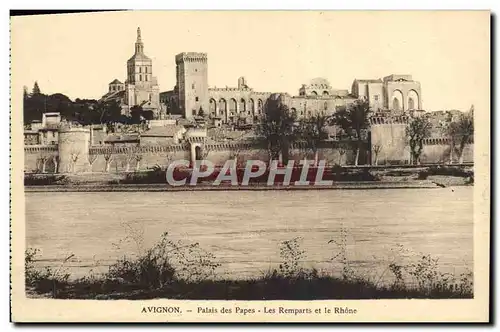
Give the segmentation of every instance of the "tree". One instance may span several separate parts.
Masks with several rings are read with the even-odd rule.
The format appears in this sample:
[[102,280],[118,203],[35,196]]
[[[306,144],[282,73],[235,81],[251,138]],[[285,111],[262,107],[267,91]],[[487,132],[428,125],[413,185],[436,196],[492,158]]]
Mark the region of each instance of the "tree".
[[343,147],[339,147],[338,152],[339,150],[339,165],[342,166],[343,164],[343,159],[346,152],[346,151]]
[[289,145],[295,141],[298,133],[295,127],[296,118],[289,110],[287,106],[283,104],[279,98],[270,98],[266,101],[265,108],[265,113],[256,127],[255,131],[257,135],[262,137],[266,143],[270,159],[269,161],[278,159],[281,152],[283,155],[283,162],[288,163],[288,153]]
[[239,157],[241,153],[241,149],[237,148],[235,148],[230,150],[230,154],[229,159],[233,159],[234,161],[235,167],[238,167],[239,165]]
[[136,165],[136,169],[135,167],[136,172],[140,170],[140,163],[143,158],[143,155],[139,153],[136,153],[135,155]]
[[32,91],[32,95],[34,95],[41,94],[41,90],[40,89],[37,81],[35,81],[34,84]]
[[326,126],[328,122],[328,117],[323,115],[315,115],[310,118],[305,118],[300,121],[298,130],[299,138],[305,142],[308,149],[310,149],[314,154],[314,164],[316,167],[318,160],[318,149],[320,142],[321,142],[329,138],[328,133],[326,130]]
[[103,156],[105,160],[105,172],[109,172],[110,171],[110,167],[112,160],[113,162],[113,156],[111,148],[110,150],[106,151]]
[[154,118],[154,112],[150,110],[146,110],[142,112],[142,116],[143,116],[145,120],[153,120]]
[[406,127],[406,135],[410,148],[411,160],[411,164],[420,164],[420,156],[423,149],[423,143],[424,139],[430,137],[431,131],[431,124],[427,118],[423,117],[415,117],[410,119]]
[[[460,164],[464,163],[463,162],[463,152],[466,144],[470,142],[474,135],[474,126],[473,111],[474,107],[472,105],[469,113],[460,114],[458,117],[450,122],[447,128],[447,133],[450,139],[450,149],[456,152]],[[450,164],[452,161],[450,159]]]
[[353,147],[355,147],[356,154],[355,161],[355,166],[358,166],[360,152],[362,144],[362,132],[369,128],[369,123],[368,119],[371,112],[368,100],[357,100],[347,107],[339,107],[336,113],[334,113],[332,122],[342,128],[345,133],[349,136],[353,143]]
[[43,173],[46,173],[46,166],[47,162],[52,156],[51,154],[44,151],[42,151],[41,153],[40,151],[40,155],[38,159],[40,164],[39,170]]
[[96,120],[94,115],[92,123],[97,124],[107,124],[111,123],[120,122],[122,116],[121,111],[121,107],[118,101],[114,100],[109,100],[109,101],[95,105],[95,110],[91,113],[98,114],[99,118]]
[[23,99],[24,101],[29,98],[28,88],[27,86],[23,86]]
[[200,106],[198,113],[198,116],[202,117],[206,116],[205,115],[203,108]]
[[374,164],[377,165],[378,165],[378,156],[382,149],[382,146],[380,145],[374,144],[372,147],[373,155],[374,153],[375,157]]
[[137,105],[132,107],[131,108],[130,112],[131,116],[131,121],[133,124],[137,124],[141,122],[142,115],[143,111],[142,107]]
[[98,155],[94,154],[88,154],[88,159],[90,167],[88,168],[90,168],[90,172],[92,172],[92,167],[93,163],[97,160]]

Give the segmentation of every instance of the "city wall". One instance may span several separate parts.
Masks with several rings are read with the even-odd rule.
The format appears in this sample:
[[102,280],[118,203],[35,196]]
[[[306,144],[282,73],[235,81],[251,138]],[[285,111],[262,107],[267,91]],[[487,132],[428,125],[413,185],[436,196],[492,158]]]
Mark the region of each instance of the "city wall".
[[[151,169],[157,166],[164,167],[174,160],[190,160],[191,150],[189,144],[177,144],[179,145],[162,146],[114,147],[108,146],[90,147],[87,154],[80,154],[76,163],[75,172],[119,172]],[[208,153],[205,158],[220,167],[228,160],[236,159],[239,165],[244,165],[247,160],[261,160],[267,162],[269,159],[268,152],[262,147],[246,143],[223,143],[219,144],[208,144],[204,147]],[[56,167],[54,161],[59,159],[59,150],[55,147],[44,147],[30,146],[25,148],[25,172],[41,171],[43,160],[46,160],[45,172],[53,173]],[[355,154],[349,147],[348,142],[325,142],[318,147],[318,159],[326,161],[328,165],[340,164],[345,165],[354,163]],[[303,144],[296,144],[290,148],[289,159],[299,161],[305,159],[314,160],[314,153]],[[71,163],[63,169],[59,168],[59,172],[72,172],[72,167]],[[369,150],[364,146],[362,153],[367,154]]]
[[[25,146],[25,172],[66,173],[137,171],[166,166],[173,160],[193,160],[193,148],[201,144],[185,142],[181,144],[149,146],[90,146],[90,132],[84,128],[60,132],[59,145],[41,146]],[[380,121],[372,119],[370,142],[363,142],[361,146],[359,164],[375,164],[379,165],[410,164],[410,150],[406,143],[404,119],[385,119]],[[228,160],[236,159],[239,165],[244,165],[247,160],[259,160],[267,162],[269,158],[268,153],[264,146],[254,143],[232,142],[228,143],[205,144],[202,158],[210,161],[217,166],[222,166]],[[318,160],[325,160],[328,165],[354,165],[355,151],[349,141],[325,141],[320,143],[317,150]],[[431,138],[424,140],[423,150],[420,159],[420,163],[448,163],[451,157],[454,163],[459,161],[456,153],[450,153],[450,144],[446,138]],[[289,159],[299,161],[305,159],[314,160],[314,152],[304,143],[299,142],[290,147]],[[473,144],[468,144],[463,153],[463,162],[473,162]]]
[[[410,164],[410,148],[407,142],[406,133],[406,126],[409,118],[405,116],[396,116],[394,117],[374,117],[370,118],[371,126],[371,163],[380,165],[389,164]],[[457,153],[451,153],[450,143],[449,139],[442,137],[437,138],[428,138],[423,140],[423,149],[420,158],[420,163],[440,163],[449,162],[450,158],[455,163],[459,161]],[[463,162],[473,162],[473,143],[466,145],[463,152]]]

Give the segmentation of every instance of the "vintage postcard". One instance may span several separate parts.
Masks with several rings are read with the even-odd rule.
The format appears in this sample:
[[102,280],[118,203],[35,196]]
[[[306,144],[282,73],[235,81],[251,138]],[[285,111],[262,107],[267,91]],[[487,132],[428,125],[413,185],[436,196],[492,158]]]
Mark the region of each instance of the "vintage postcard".
[[11,296],[12,320],[16,322],[483,322],[489,321],[490,259],[490,11],[126,11],[11,16]]

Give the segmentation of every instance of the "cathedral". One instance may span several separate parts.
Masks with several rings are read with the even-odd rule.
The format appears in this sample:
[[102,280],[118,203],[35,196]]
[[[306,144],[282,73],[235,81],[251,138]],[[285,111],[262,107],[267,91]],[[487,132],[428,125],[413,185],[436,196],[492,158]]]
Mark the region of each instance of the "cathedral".
[[122,108],[122,114],[129,116],[133,107],[140,107],[145,111],[152,111],[157,118],[161,108],[159,97],[159,87],[157,82],[157,78],[153,75],[153,68],[151,58],[147,57],[144,52],[144,44],[142,41],[140,28],[138,28],[134,54],[127,62],[127,76],[124,83],[120,82],[118,79],[114,79],[108,86],[108,91],[101,99],[101,101],[117,100],[120,104]]

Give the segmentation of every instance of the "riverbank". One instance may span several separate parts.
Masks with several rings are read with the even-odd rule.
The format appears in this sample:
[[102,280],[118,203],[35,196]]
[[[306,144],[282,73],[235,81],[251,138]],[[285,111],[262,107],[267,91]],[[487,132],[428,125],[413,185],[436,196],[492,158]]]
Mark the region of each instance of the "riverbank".
[[137,192],[168,192],[191,191],[260,191],[275,190],[291,191],[314,190],[355,190],[378,189],[422,189],[441,188],[437,184],[430,181],[421,181],[417,182],[366,182],[336,183],[332,185],[312,186],[286,186],[274,185],[270,186],[262,185],[240,186],[233,186],[227,185],[215,186],[208,184],[204,184],[193,186],[186,185],[186,186],[173,187],[165,184],[129,184],[107,185],[67,185],[25,186],[25,192]]
[[[283,185],[283,175],[277,175],[272,185],[267,184],[267,174],[252,180],[246,185],[242,185],[239,176],[237,185],[223,182],[219,185],[214,185],[215,178],[202,178],[197,180],[195,185],[190,185],[191,170],[179,170],[176,175],[182,179],[187,179],[186,184],[179,186],[172,186],[167,183],[164,170],[154,170],[137,172],[115,173],[47,174],[25,174],[25,192],[68,192],[163,191],[252,191],[275,190],[339,190],[362,189],[406,189],[410,188],[423,189],[470,185],[473,185],[473,168],[469,166],[420,166],[418,167],[389,167],[385,168],[377,167],[361,167],[357,168],[349,167],[338,167],[331,170],[326,170],[323,179],[331,182],[326,185],[315,185],[314,180],[308,185],[294,185],[300,175],[300,169],[294,169],[290,185]],[[316,170],[312,170],[307,176],[311,177],[316,175]]]
[[281,262],[277,268],[273,268],[257,277],[245,279],[218,278],[215,272],[219,265],[218,260],[213,254],[200,248],[198,243],[182,244],[168,239],[168,233],[164,233],[159,242],[139,254],[121,258],[109,267],[108,272],[98,275],[88,275],[82,278],[71,279],[69,274],[62,272],[65,263],[71,259],[72,255],[61,261],[60,266],[57,270],[47,269],[37,269],[34,264],[38,251],[28,249],[26,253],[26,291],[29,298],[85,299],[103,300],[118,299],[138,300],[159,298],[219,300],[310,300],[333,299],[376,299],[421,298],[447,299],[454,298],[473,298],[472,273],[464,273],[457,277],[439,271],[436,259],[429,255],[417,254],[418,259],[415,263],[391,262],[386,269],[387,273],[393,275],[392,282],[388,284],[381,283],[382,275],[375,278],[357,274],[350,266],[346,253],[347,247],[341,245],[339,257],[335,257],[342,265],[340,275],[329,269],[320,271],[314,268],[302,268],[304,253],[300,246],[300,237],[281,242],[280,247]]

